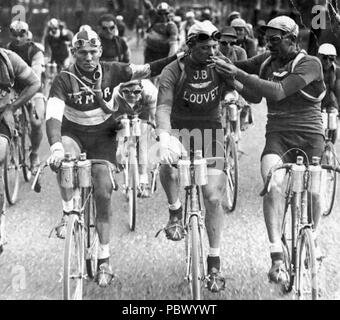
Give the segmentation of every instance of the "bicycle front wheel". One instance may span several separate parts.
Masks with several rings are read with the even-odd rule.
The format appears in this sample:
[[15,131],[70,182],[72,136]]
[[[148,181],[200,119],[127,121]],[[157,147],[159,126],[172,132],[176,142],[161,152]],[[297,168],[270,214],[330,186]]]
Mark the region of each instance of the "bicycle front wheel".
[[191,291],[193,300],[201,300],[201,280],[203,275],[201,274],[200,251],[199,223],[197,215],[192,215],[190,219],[191,239],[191,247],[190,268],[191,272],[190,273],[191,287]]
[[137,199],[138,177],[138,167],[137,163],[130,163],[129,166],[129,185],[128,189],[129,195],[128,194],[129,204],[129,209],[128,207],[129,213],[129,227],[131,231],[134,231],[136,226],[137,203]]
[[85,189],[82,196],[83,198],[83,204],[86,201],[84,216],[85,218],[85,225],[86,229],[85,236],[85,252],[86,266],[87,274],[89,279],[94,279],[97,271],[97,267],[98,249],[99,241],[98,234],[96,228],[96,211],[95,202],[91,191]]
[[236,206],[238,189],[238,165],[237,148],[233,136],[229,135],[225,142],[225,158],[224,171],[226,178],[226,186],[225,184],[226,192],[226,207],[229,212],[234,211]]
[[297,296],[299,300],[317,300],[318,298],[317,268],[317,265],[315,253],[315,247],[310,228],[304,228],[301,232],[298,242],[298,261],[297,288]]
[[31,125],[28,112],[26,108],[23,108],[20,117],[20,123],[21,129],[20,127],[21,143],[21,157],[20,162],[22,166],[23,174],[24,178],[26,182],[29,182],[32,176],[30,165],[30,161],[29,157],[32,149],[31,138]]
[[83,292],[84,266],[84,230],[83,225],[80,223],[78,214],[72,214],[69,218],[67,228],[67,232],[65,241],[64,262],[63,292],[63,296],[64,300],[82,300]]
[[19,147],[17,137],[14,137],[9,144],[7,148],[5,161],[4,164],[4,181],[6,197],[9,204],[13,205],[17,201],[19,188]]
[[[323,211],[323,215],[326,216],[330,215],[334,205],[336,191],[337,179],[337,173],[332,170],[326,170],[326,179],[324,187],[325,188],[324,192],[325,206]],[[324,152],[322,155],[321,163],[324,164],[335,166],[337,165],[335,151],[333,143],[329,141],[326,145]]]

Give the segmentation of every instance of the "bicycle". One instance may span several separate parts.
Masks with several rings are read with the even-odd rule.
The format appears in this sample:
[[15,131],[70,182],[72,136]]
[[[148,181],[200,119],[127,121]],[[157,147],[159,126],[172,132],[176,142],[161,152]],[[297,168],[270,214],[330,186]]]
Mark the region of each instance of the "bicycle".
[[[60,174],[61,186],[74,189],[74,210],[70,213],[67,226],[64,249],[63,284],[63,300],[81,300],[83,296],[84,279],[94,281],[97,269],[97,256],[99,240],[96,228],[96,209],[91,176],[91,171],[92,165],[97,164],[106,165],[109,170],[110,177],[115,191],[118,189],[112,173],[116,171],[116,167],[108,161],[100,159],[86,159],[86,153],[81,153],[78,159],[72,158],[70,154],[66,154],[58,173]],[[43,169],[48,165],[45,161],[39,168],[32,185],[32,189],[39,193],[41,189],[39,180]]]
[[[322,114],[325,126],[325,135],[326,143],[324,151],[321,158],[321,163],[326,165],[330,165],[332,166],[336,165],[337,158],[335,149],[334,144],[336,139],[337,123],[337,113],[331,113],[323,112]],[[329,216],[334,206],[336,192],[337,180],[337,176],[335,172],[331,170],[327,170],[327,189],[324,195],[325,197],[325,208],[323,212],[323,216]]]
[[6,156],[4,163],[4,184],[7,201],[12,205],[15,204],[18,198],[18,194],[20,183],[20,177],[19,170],[22,168],[24,179],[28,183],[31,179],[32,175],[30,167],[30,163],[29,156],[31,152],[31,126],[29,113],[28,109],[33,107],[32,106],[30,101],[29,103],[20,108],[14,113],[15,127],[13,135],[7,147]]
[[225,156],[228,160],[225,162],[225,166],[223,170],[226,176],[226,199],[227,197],[226,207],[229,212],[233,212],[236,207],[238,192],[239,175],[238,170],[239,166],[238,159],[238,153],[237,142],[240,136],[240,111],[236,103],[238,99],[238,93],[235,91],[228,93],[225,98],[223,102],[223,121],[222,125],[225,131],[224,138],[224,148]]
[[[184,188],[185,192],[184,220],[186,264],[186,273],[185,280],[189,283],[193,300],[201,300],[202,296],[202,286],[206,284],[207,280],[205,256],[203,244],[203,232],[205,228],[203,212],[201,202],[200,188],[208,183],[207,166],[207,161],[226,160],[224,157],[212,157],[202,158],[202,150],[196,150],[194,160],[189,160],[186,154],[183,154],[177,165],[179,173],[179,177],[180,185]],[[156,238],[164,228],[157,232]]]
[[[271,181],[274,172],[281,169],[285,169],[287,181],[285,193],[285,202],[282,221],[281,234],[281,239],[284,256],[284,264],[286,268],[288,277],[287,281],[282,286],[283,293],[288,293],[293,291],[298,299],[308,299],[317,300],[319,293],[317,274],[318,268],[315,252],[315,242],[312,235],[313,231],[313,221],[311,200],[311,192],[320,194],[322,169],[326,169],[331,170],[333,167],[329,165],[320,165],[320,158],[314,156],[311,164],[303,164],[303,156],[298,156],[295,163],[286,163],[273,167],[266,179],[264,187],[259,195],[264,196],[270,191]],[[288,212],[289,206],[291,211],[290,216]]]
[[[120,133],[121,140],[119,142],[127,145],[126,152],[122,161],[124,176],[124,184],[122,189],[128,200],[128,207],[129,227],[131,231],[135,231],[136,226],[137,206],[137,199],[140,188],[138,167],[139,161],[138,151],[139,147],[140,137],[142,135],[141,124],[141,119],[138,117],[139,113],[131,115],[125,114],[117,118],[116,121],[120,120],[123,127]],[[151,195],[156,191],[156,183],[159,172],[159,165],[157,164],[155,168],[151,172]],[[155,127],[153,123],[149,121],[145,122],[154,129]]]

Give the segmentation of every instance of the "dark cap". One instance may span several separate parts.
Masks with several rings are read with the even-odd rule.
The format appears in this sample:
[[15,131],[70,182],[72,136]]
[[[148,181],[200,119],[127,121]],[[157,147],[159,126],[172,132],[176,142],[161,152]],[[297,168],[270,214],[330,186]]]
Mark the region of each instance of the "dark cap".
[[227,36],[232,37],[236,39],[237,37],[237,36],[236,32],[234,28],[230,26],[226,26],[222,28],[221,33],[222,36]]

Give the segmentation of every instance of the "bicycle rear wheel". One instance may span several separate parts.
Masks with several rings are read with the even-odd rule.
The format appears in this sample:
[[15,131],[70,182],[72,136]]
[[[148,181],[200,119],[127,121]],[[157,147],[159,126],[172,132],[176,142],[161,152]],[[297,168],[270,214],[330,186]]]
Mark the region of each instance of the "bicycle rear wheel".
[[13,205],[17,201],[20,181],[19,180],[19,147],[17,137],[16,135],[10,142],[7,148],[5,161],[4,164],[4,181],[6,197],[9,204]]
[[80,223],[78,214],[71,214],[68,221],[66,238],[65,240],[64,263],[63,291],[63,296],[64,300],[82,300],[83,290],[84,268],[84,245],[85,241],[84,236],[84,226]]
[[317,265],[315,253],[315,247],[310,228],[306,228],[301,231],[300,236],[298,240],[298,261],[297,288],[297,296],[299,300],[318,300],[318,290],[317,275]]
[[238,161],[236,144],[232,135],[229,135],[225,142],[225,161],[223,170],[226,176],[226,207],[229,212],[231,212],[235,210],[237,200],[238,188]]
[[203,276],[201,269],[201,259],[200,255],[201,251],[200,242],[199,227],[199,223],[197,215],[191,215],[190,219],[191,241],[190,271],[189,275],[191,282],[191,291],[193,300],[201,300],[201,280]]
[[[325,184],[324,196],[325,202],[325,207],[323,211],[323,215],[326,216],[330,215],[334,205],[336,191],[337,179],[337,174],[336,172],[331,170],[327,170],[326,172],[327,178]],[[323,164],[331,165],[333,166],[337,165],[336,160],[335,150],[334,146],[332,142],[328,141],[326,145],[325,149],[322,155],[321,162]]]
[[32,176],[32,174],[30,166],[30,154],[32,149],[31,136],[31,125],[29,117],[28,111],[26,108],[22,108],[22,112],[20,116],[20,127],[21,143],[21,157],[20,162],[22,166],[23,174],[24,178],[26,182],[29,182]]
[[82,196],[83,200],[82,203],[84,204],[86,200],[84,216],[85,220],[85,252],[86,268],[89,279],[94,279],[97,271],[97,267],[98,249],[99,241],[98,234],[96,228],[96,210],[95,203],[92,192],[88,189],[84,189]]

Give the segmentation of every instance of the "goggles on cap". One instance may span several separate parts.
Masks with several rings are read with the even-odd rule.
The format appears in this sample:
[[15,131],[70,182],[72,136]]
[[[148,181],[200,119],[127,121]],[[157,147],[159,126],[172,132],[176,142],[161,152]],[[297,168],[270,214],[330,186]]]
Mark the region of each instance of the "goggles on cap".
[[236,45],[236,41],[235,40],[231,41],[227,41],[225,40],[223,41],[219,41],[219,44],[223,46],[227,46],[228,44],[232,46],[235,45]]
[[124,95],[135,94],[133,95],[138,95],[142,93],[142,90],[140,89],[130,90],[126,88],[122,89],[121,91]]
[[221,33],[219,31],[215,31],[210,35],[209,35],[205,33],[198,33],[195,35],[193,35],[193,39],[194,38],[199,41],[206,41],[210,39],[217,41],[221,39]]
[[285,35],[274,35],[270,37],[266,37],[266,35],[264,39],[268,44],[268,42],[274,45],[276,45],[280,44],[283,39],[287,38],[293,34],[289,33]]
[[324,55],[322,54],[320,55],[322,59],[326,61],[328,60],[332,62],[334,62],[336,59],[336,57],[332,55]]
[[27,30],[23,29],[20,30],[11,28],[10,31],[12,36],[13,35],[15,37],[23,37],[27,32]]
[[99,47],[101,44],[100,40],[97,38],[92,38],[88,40],[83,39],[79,39],[74,42],[73,47],[77,49],[78,49],[85,46],[87,43],[91,45],[89,46],[95,47]]

